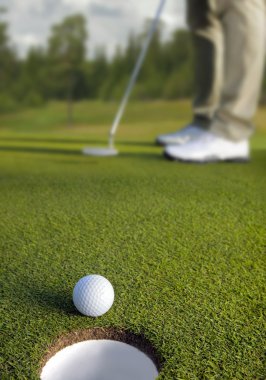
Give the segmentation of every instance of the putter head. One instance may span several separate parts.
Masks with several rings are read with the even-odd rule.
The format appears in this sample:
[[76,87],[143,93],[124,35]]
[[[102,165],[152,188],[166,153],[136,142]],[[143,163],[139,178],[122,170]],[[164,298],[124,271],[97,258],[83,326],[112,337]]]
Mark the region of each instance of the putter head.
[[86,147],[84,148],[83,148],[82,152],[84,155],[102,157],[107,157],[114,156],[118,155],[118,151],[114,148],[110,147],[104,148],[96,148]]

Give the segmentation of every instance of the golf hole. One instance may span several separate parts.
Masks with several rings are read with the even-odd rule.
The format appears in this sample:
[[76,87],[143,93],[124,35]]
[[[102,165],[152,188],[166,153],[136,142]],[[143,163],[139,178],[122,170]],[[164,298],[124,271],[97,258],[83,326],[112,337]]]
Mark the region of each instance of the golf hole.
[[[80,333],[75,333],[63,339],[63,347],[54,353],[56,346],[53,347],[48,359],[42,369],[40,377],[41,380],[155,380],[158,376],[158,360],[154,355],[154,351],[145,339],[130,333],[113,331],[104,334],[105,330],[101,329],[94,329],[93,331],[89,330],[85,334],[82,332],[82,341],[76,342]],[[94,337],[91,339],[83,340],[87,336]],[[97,338],[105,335],[107,339]],[[66,345],[67,341],[72,344]],[[62,342],[57,346],[62,346]],[[121,338],[118,340],[113,338]]]

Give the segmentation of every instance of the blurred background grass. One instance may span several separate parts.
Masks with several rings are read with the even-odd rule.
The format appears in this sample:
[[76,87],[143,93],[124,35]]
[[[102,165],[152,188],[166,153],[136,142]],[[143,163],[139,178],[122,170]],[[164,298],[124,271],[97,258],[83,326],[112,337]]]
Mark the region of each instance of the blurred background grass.
[[[106,145],[110,127],[118,106],[118,102],[88,101],[76,102],[73,118],[73,127],[68,127],[66,121],[65,102],[51,102],[41,108],[28,108],[11,114],[0,115],[0,148],[15,147],[52,147],[56,149],[70,149],[79,150],[84,144],[97,145]],[[117,135],[117,143],[120,148],[126,143],[128,149],[144,150],[144,146],[150,151],[160,152],[153,144],[156,136],[161,133],[177,130],[187,124],[192,118],[190,102],[186,100],[172,101],[159,101],[133,101],[129,103],[127,110]],[[252,139],[252,147],[258,149],[266,148],[265,140],[266,130],[266,108],[261,106],[258,111],[255,118],[256,132]]]

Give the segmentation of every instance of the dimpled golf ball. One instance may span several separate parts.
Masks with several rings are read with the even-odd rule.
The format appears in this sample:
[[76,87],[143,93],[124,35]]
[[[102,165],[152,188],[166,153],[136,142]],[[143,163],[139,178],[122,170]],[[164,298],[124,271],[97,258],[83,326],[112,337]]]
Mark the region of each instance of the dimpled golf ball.
[[75,306],[79,312],[87,316],[94,317],[98,317],[106,313],[111,307],[114,301],[114,290],[112,285],[107,279],[102,276],[98,275],[87,275],[79,280],[76,284],[73,291],[73,301]]

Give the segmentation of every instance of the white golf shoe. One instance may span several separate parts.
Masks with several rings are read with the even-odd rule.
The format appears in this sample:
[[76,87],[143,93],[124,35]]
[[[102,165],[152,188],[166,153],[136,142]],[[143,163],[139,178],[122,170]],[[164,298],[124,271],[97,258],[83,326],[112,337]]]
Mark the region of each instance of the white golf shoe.
[[166,145],[181,145],[185,144],[190,141],[198,138],[198,137],[202,132],[202,128],[198,126],[192,124],[185,127],[178,131],[167,134],[157,136],[156,143],[159,145],[165,146]]
[[167,145],[164,152],[165,157],[171,160],[175,160],[187,162],[203,163],[224,161],[235,162],[245,162],[249,161],[250,154],[249,151],[249,143],[247,139],[239,142],[235,142],[216,135],[210,132],[202,130],[197,139],[193,139],[182,145]]

